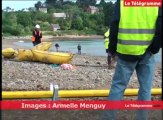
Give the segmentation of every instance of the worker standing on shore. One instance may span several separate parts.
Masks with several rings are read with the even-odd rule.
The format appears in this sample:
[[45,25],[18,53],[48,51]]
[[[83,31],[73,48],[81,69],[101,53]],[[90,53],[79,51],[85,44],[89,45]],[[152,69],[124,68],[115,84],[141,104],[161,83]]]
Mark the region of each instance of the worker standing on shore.
[[[117,0],[112,20],[110,26],[109,47],[108,51],[112,56],[116,53],[118,57],[117,63],[114,75],[112,79],[112,85],[109,93],[108,100],[115,101],[121,100],[124,94],[124,92],[129,82],[131,76],[135,70],[138,77],[138,81],[140,85],[138,95],[138,101],[147,101],[151,100],[151,92],[154,75],[155,65],[154,54],[158,53],[161,46],[162,34],[162,8],[152,6],[152,7],[143,6],[131,7],[133,6],[128,7],[124,6],[124,0]],[[103,115],[102,120],[116,120],[116,110],[109,110]],[[148,110],[138,110],[136,114],[136,120],[148,120]]]
[[77,47],[78,51],[78,54],[81,55],[81,45],[79,43]]
[[59,47],[60,47],[58,43],[55,44],[56,49],[57,53],[59,51]]
[[37,24],[35,27],[34,31],[33,32],[32,40],[33,46],[34,46],[41,43],[42,41],[42,32],[40,30],[40,26]]
[[113,67],[112,63],[112,59],[111,54],[108,53],[109,41],[109,33],[110,35],[109,29],[105,32],[104,37],[104,43],[107,55],[108,69],[112,69]]

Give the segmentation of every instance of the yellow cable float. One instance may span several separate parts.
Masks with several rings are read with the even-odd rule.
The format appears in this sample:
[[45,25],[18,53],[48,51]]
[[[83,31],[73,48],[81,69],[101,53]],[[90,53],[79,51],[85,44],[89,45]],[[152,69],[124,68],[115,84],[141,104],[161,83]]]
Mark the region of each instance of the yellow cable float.
[[[41,98],[52,98],[53,96],[53,91],[3,91],[2,94],[2,99],[23,99],[28,98],[32,99]],[[89,97],[107,97],[109,93],[110,90],[59,90],[58,93],[58,97],[61,98],[72,98]],[[125,95],[126,96],[134,96],[138,95],[138,89],[127,89],[126,88],[124,96]],[[162,89],[160,88],[153,88],[151,92],[152,95],[161,95],[162,93]]]

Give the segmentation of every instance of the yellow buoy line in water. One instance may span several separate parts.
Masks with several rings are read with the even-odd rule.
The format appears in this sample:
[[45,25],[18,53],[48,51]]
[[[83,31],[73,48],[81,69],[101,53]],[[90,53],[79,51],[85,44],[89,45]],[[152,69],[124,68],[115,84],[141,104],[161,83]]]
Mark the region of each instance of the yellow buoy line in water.
[[[107,97],[110,91],[111,90],[58,90],[58,86],[55,86],[53,90],[52,89],[48,91],[2,91],[2,99],[24,99],[28,98],[32,99],[41,98],[53,98],[55,100],[59,98],[72,98],[89,97]],[[124,95],[127,96],[137,96],[138,94],[138,89],[126,89]],[[161,95],[162,93],[162,89],[160,88],[154,88],[151,90],[151,94],[154,95]]]

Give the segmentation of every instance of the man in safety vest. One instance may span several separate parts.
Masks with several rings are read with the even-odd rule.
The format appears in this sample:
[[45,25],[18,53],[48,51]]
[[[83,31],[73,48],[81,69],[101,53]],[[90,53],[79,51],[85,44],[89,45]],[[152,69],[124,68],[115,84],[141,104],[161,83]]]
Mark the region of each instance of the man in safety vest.
[[[154,54],[158,53],[161,47],[162,33],[162,7],[146,7],[148,6],[132,7],[133,6],[128,7],[124,6],[124,0],[117,0],[115,7],[115,10],[113,16],[110,26],[109,47],[108,52],[112,55],[116,54],[118,57],[117,63],[114,75],[112,79],[112,85],[109,93],[108,100],[121,100],[124,94],[124,92],[129,82],[131,76],[135,69],[138,79],[140,85],[138,95],[138,100],[145,101],[151,100],[151,92],[154,73],[155,64],[154,59]],[[116,110],[109,110],[103,115],[102,120],[116,120]],[[148,116],[148,110],[138,110],[136,116],[136,120],[147,120]]]
[[35,30],[33,32],[32,40],[33,46],[34,46],[41,43],[42,41],[42,32],[40,30],[40,26],[38,24],[35,26]]
[[108,53],[109,41],[109,33],[110,35],[109,29],[105,32],[104,37],[104,43],[106,51],[106,53],[109,55],[107,55],[108,69],[112,69],[113,67],[112,62],[112,58],[110,53]]

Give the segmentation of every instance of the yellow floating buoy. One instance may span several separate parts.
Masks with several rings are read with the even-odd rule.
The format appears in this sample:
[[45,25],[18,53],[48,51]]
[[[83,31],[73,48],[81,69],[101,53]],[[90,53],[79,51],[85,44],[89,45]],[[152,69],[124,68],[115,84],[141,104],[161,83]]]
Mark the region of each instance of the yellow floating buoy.
[[50,49],[53,44],[52,42],[43,42],[33,47],[32,50],[37,50],[46,51]]
[[15,56],[14,57],[15,51],[13,48],[7,48],[2,50],[2,55],[6,58],[14,58]]

